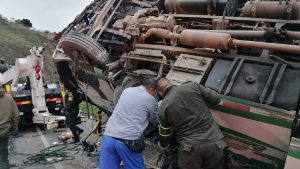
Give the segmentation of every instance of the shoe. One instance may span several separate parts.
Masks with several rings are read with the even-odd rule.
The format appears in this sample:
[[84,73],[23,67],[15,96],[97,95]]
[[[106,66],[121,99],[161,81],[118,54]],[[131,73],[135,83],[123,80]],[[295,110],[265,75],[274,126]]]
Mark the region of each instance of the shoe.
[[79,135],[84,132],[84,130],[80,128],[78,128],[77,131],[78,131],[78,135]]
[[80,141],[79,137],[73,137],[73,139],[72,143],[76,143],[80,142]]
[[9,167],[15,167],[18,166],[14,163],[9,163]]

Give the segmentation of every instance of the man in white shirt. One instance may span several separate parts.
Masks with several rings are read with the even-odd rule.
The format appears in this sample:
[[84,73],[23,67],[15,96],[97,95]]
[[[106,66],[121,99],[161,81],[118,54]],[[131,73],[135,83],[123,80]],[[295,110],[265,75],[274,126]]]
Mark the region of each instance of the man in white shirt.
[[102,169],[119,169],[122,160],[126,168],[133,169],[141,169],[145,168],[142,152],[144,148],[144,143],[142,139],[143,132],[150,122],[150,123],[155,126],[159,123],[157,112],[157,101],[154,97],[157,93],[157,84],[156,80],[152,78],[148,78],[143,80],[143,85],[137,87],[133,87],[125,89],[121,95],[119,100],[111,116],[108,121],[104,135],[102,139],[102,144],[100,156],[100,162],[99,167]]

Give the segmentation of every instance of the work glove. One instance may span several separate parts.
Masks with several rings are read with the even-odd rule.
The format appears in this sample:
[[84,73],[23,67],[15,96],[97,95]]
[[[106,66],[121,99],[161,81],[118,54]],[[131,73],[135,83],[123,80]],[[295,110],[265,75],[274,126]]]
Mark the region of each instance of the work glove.
[[169,145],[166,147],[162,147],[158,141],[157,148],[158,146],[158,151],[161,153],[165,153],[168,149]]

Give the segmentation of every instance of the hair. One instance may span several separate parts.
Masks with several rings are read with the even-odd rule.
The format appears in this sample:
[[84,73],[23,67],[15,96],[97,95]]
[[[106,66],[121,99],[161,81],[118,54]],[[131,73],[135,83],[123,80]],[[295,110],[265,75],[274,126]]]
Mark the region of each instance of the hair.
[[149,87],[156,89],[158,88],[157,81],[155,78],[144,78],[146,79],[142,79],[142,85],[148,88],[151,88]]
[[158,92],[160,92],[164,94],[167,88],[171,87],[169,86],[174,86],[172,84],[168,79],[164,78],[160,78],[157,82]]

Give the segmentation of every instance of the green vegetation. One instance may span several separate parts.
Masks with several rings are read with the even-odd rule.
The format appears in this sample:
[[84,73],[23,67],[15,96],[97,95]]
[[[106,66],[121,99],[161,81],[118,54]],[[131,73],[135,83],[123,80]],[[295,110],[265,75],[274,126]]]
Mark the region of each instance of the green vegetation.
[[82,110],[84,112],[88,113],[88,109],[91,117],[91,115],[94,117],[96,117],[97,114],[99,110],[100,109],[95,106],[89,103],[88,104],[87,106],[87,102],[83,101],[84,102],[81,102],[79,106],[80,110]]
[[[79,106],[80,110],[81,110],[86,113],[88,113],[87,109],[88,111],[89,109],[89,113],[91,117],[92,115],[95,119],[97,116],[99,111],[100,111],[98,107],[95,106],[90,103],[88,103],[88,106],[84,100],[83,102],[81,102]],[[107,114],[106,114],[103,112],[101,112],[102,123],[108,120],[108,118]]]
[[32,24],[30,20],[28,19],[24,19],[20,20],[16,20],[15,23],[19,23],[23,25],[23,26],[30,27],[31,29],[32,25]]
[[[34,30],[21,24],[14,23],[8,21],[0,15],[0,57],[4,58],[9,65],[13,65],[15,61],[15,58],[22,58],[27,56],[30,54],[29,50],[34,46],[45,46],[50,43],[52,38],[52,34],[48,32],[43,32]],[[45,80],[55,82],[58,77],[55,70],[53,62],[51,57],[56,44],[52,45],[48,45],[43,55],[44,57],[44,72]]]

